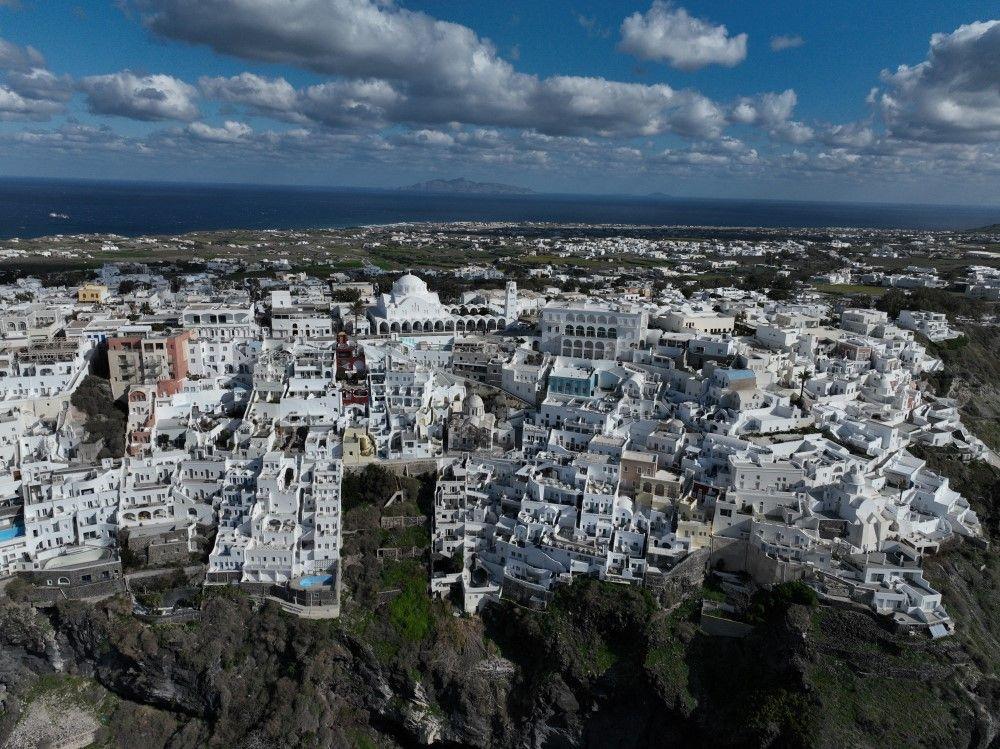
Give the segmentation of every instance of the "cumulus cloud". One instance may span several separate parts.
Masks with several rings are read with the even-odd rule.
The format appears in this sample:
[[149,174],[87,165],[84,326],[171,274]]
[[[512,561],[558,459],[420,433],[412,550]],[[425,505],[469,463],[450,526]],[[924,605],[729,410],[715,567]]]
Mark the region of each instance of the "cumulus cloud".
[[608,81],[604,79],[567,76],[557,76],[545,80],[530,96],[532,117],[520,119],[513,124],[536,127],[545,132],[559,134],[580,134],[591,133],[603,136],[640,134],[649,135],[670,131],[686,136],[717,137],[724,125],[724,114],[712,101],[695,92],[674,90],[665,84],[649,85]]
[[20,46],[0,37],[0,70],[13,70],[26,71],[36,68],[45,67],[45,60],[39,51],[30,46]]
[[894,71],[882,71],[883,90],[874,90],[870,96],[894,137],[929,142],[989,142],[1000,137],[1000,20],[966,24],[950,33],[937,33],[931,36],[928,58],[915,66],[901,65]]
[[296,109],[298,101],[298,93],[294,87],[283,78],[270,79],[246,72],[232,77],[202,77],[199,82],[199,86],[206,97],[229,103],[248,105],[261,112],[283,115]]
[[147,27],[161,36],[207,46],[222,53],[247,59],[289,64],[338,78],[294,93],[282,79],[267,82],[251,74],[202,82],[202,89],[220,99],[275,113],[291,121],[349,124],[365,121],[437,126],[453,122],[484,126],[530,128],[554,134],[648,135],[667,131],[701,136],[717,133],[726,120],[715,104],[695,91],[677,91],[668,86],[617,82],[595,77],[555,76],[547,78],[521,73],[499,55],[495,47],[468,28],[394,5],[390,0],[303,0],[275,3],[264,0],[135,0]]
[[861,149],[871,147],[876,141],[876,135],[870,126],[862,123],[846,123],[826,126],[821,132],[820,137],[823,143],[834,146]]
[[[208,46],[220,54],[299,67],[320,74],[319,83],[297,86],[285,79],[248,72],[185,82],[170,76],[122,72],[76,80],[50,72],[37,49],[0,41],[0,120],[45,120],[63,112],[76,92],[93,113],[174,122],[141,137],[70,123],[50,130],[3,128],[0,143],[14,154],[29,148],[76,154],[111,152],[134,155],[142,163],[265,165],[318,172],[331,164],[399,168],[446,175],[448,169],[514,176],[528,170],[545,171],[564,184],[606,184],[608,179],[630,180],[646,172],[737,179],[766,174],[777,179],[833,175],[840,183],[924,183],[952,178],[971,184],[1000,176],[1000,95],[998,91],[997,22],[978,23],[933,36],[926,61],[882,73],[882,84],[870,94],[871,118],[837,125],[796,119],[797,96],[792,88],[716,102],[695,90],[571,75],[540,76],[523,73],[471,29],[379,0],[121,0],[139,10],[144,24],[161,37]],[[746,56],[746,36],[692,16],[679,6],[660,0],[623,21],[621,48],[645,59],[659,59],[681,69],[736,64]],[[224,122],[201,119],[199,99],[218,103]],[[771,49],[788,49],[802,40],[775,36]],[[273,131],[246,119],[251,116],[280,121]],[[583,28],[597,31],[596,23],[582,19]]]
[[621,39],[618,49],[641,59],[666,62],[680,70],[691,71],[713,64],[732,67],[743,61],[747,53],[747,34],[743,33],[731,37],[726,27],[692,16],[683,8],[661,0],[656,0],[645,14],[635,12],[624,20],[621,26]]
[[109,127],[105,125],[96,127],[77,123],[67,123],[57,128],[50,130],[28,130],[4,134],[1,140],[13,142],[22,147],[40,148],[47,151],[68,152],[79,154],[86,154],[98,151],[121,152],[125,151],[142,152],[146,150],[143,144],[117,134]]
[[25,96],[4,85],[0,85],[0,120],[34,120],[39,121],[46,120],[63,110],[63,104],[59,102],[35,99]]
[[299,91],[283,78],[268,79],[251,73],[243,73],[233,77],[201,78],[200,87],[205,96],[227,103],[244,105],[255,112],[288,121],[301,123],[312,122],[333,126],[360,125],[380,125],[388,119],[390,108],[401,101],[401,96],[389,82],[376,79],[352,81],[340,80],[309,86]]
[[778,52],[803,46],[805,42],[804,38],[799,35],[777,35],[770,38],[770,47],[773,52]]
[[452,146],[455,142],[455,138],[451,134],[437,130],[421,129],[403,134],[398,137],[396,142],[410,144],[434,146]]
[[140,76],[127,70],[116,73],[83,78],[78,85],[85,94],[89,110],[95,114],[111,115],[146,121],[178,120],[187,121],[197,119],[199,112],[194,100],[198,91],[192,86],[172,76],[159,74]]
[[73,89],[73,80],[68,76],[57,76],[50,71],[42,68],[34,68],[27,72],[15,71],[8,73],[6,77],[6,84],[8,88],[22,96],[34,100],[42,100],[54,103],[65,103],[72,97]]
[[389,119],[392,109],[404,99],[388,81],[374,79],[354,81],[334,81],[307,87],[299,97],[300,113],[314,121],[333,126],[350,125],[366,123],[382,123]]
[[270,0],[136,0],[148,28],[163,36],[211,47],[217,51],[247,59],[295,65],[324,74],[412,81],[430,91],[440,88],[496,93],[497,87],[507,83],[515,71],[499,57],[495,48],[463,25],[437,20],[423,13],[400,8],[384,0],[303,0],[275,3]]
[[686,149],[666,149],[652,157],[656,163],[678,168],[684,173],[703,172],[714,172],[745,173],[761,166],[761,159],[756,149],[749,147],[740,140],[733,138],[724,138],[717,141],[696,143]]
[[0,38],[0,71],[4,74],[0,86],[0,120],[46,120],[63,111],[72,94],[72,81],[67,77],[56,76],[46,69],[43,56],[31,46],[20,46]]
[[739,97],[728,114],[731,122],[762,127],[775,139],[796,144],[802,144],[813,139],[815,133],[812,127],[802,122],[790,119],[798,100],[794,90],[788,89],[780,93],[769,92],[752,97]]
[[797,95],[793,89],[788,89],[780,93],[769,92],[753,97],[739,97],[730,112],[730,118],[735,122],[743,124],[762,124],[768,126],[773,126],[784,122],[790,118],[797,103]]
[[218,143],[234,143],[247,140],[253,133],[253,129],[244,123],[233,121],[225,121],[222,127],[214,127],[202,122],[194,122],[186,126],[186,132],[190,135],[201,140]]
[[228,78],[204,78],[200,83],[204,95],[229,103],[243,104],[255,111],[293,122],[310,122],[333,126],[388,123],[409,123],[440,124],[465,121],[481,124],[534,128],[554,134],[591,133],[608,135],[625,134],[651,134],[668,131],[701,137],[716,137],[725,125],[724,115],[713,102],[694,92],[674,90],[668,86],[614,82],[599,78],[556,76],[539,81],[526,92],[519,109],[504,111],[486,109],[470,113],[456,107],[456,102],[445,100],[418,100],[399,91],[387,81],[377,79],[332,81],[298,90],[282,78],[268,79],[248,73]]

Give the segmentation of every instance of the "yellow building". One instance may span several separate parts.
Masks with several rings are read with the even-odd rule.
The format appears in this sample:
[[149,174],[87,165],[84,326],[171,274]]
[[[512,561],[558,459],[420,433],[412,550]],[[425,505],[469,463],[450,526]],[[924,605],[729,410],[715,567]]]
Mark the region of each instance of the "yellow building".
[[108,289],[106,285],[91,283],[87,283],[80,287],[78,291],[78,302],[83,303],[103,303],[108,294]]

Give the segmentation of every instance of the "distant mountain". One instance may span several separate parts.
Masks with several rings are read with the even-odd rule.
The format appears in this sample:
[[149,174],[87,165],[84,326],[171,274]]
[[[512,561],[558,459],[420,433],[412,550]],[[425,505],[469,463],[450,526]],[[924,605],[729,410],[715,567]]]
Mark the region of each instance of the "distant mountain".
[[674,196],[664,192],[657,191],[646,194],[646,197],[656,199],[674,199]]
[[530,194],[534,192],[527,188],[499,183],[476,182],[463,178],[450,179],[452,180],[436,179],[421,182],[398,189],[408,192],[442,193],[457,194],[472,194],[495,195],[500,194],[515,195]]

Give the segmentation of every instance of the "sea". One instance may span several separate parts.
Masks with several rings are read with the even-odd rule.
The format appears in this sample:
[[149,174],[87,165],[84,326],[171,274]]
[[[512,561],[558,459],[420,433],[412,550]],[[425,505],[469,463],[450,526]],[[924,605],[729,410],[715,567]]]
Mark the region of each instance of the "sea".
[[688,198],[537,194],[523,195],[459,195],[364,189],[121,182],[61,181],[36,179],[0,178],[0,238],[29,238],[59,234],[112,233],[126,236],[176,234],[197,230],[334,228],[412,222],[489,221],[495,222],[735,227],[804,228],[845,227],[934,230],[972,229],[1000,222],[1000,207],[983,207]]

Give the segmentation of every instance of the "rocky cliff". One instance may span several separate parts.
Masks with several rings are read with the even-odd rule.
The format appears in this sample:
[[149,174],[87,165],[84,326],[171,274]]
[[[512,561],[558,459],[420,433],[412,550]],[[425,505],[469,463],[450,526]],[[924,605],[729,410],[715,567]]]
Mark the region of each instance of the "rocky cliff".
[[430,631],[417,642],[398,635],[388,617],[351,615],[336,623],[297,620],[268,605],[259,609],[238,593],[207,597],[200,622],[180,625],[144,624],[116,599],[102,604],[65,603],[44,612],[9,601],[0,605],[0,679],[4,704],[4,737],[43,687],[69,678],[102,689],[99,739],[108,745],[153,747],[402,746],[426,745],[491,747],[802,746],[979,746],[995,745],[995,717],[1000,699],[996,681],[956,640],[943,645],[896,635],[865,614],[796,605],[774,607],[746,640],[706,637],[696,626],[697,594],[668,613],[641,591],[584,580],[563,592],[545,615],[512,607],[493,607],[482,620],[457,618],[442,610]]

